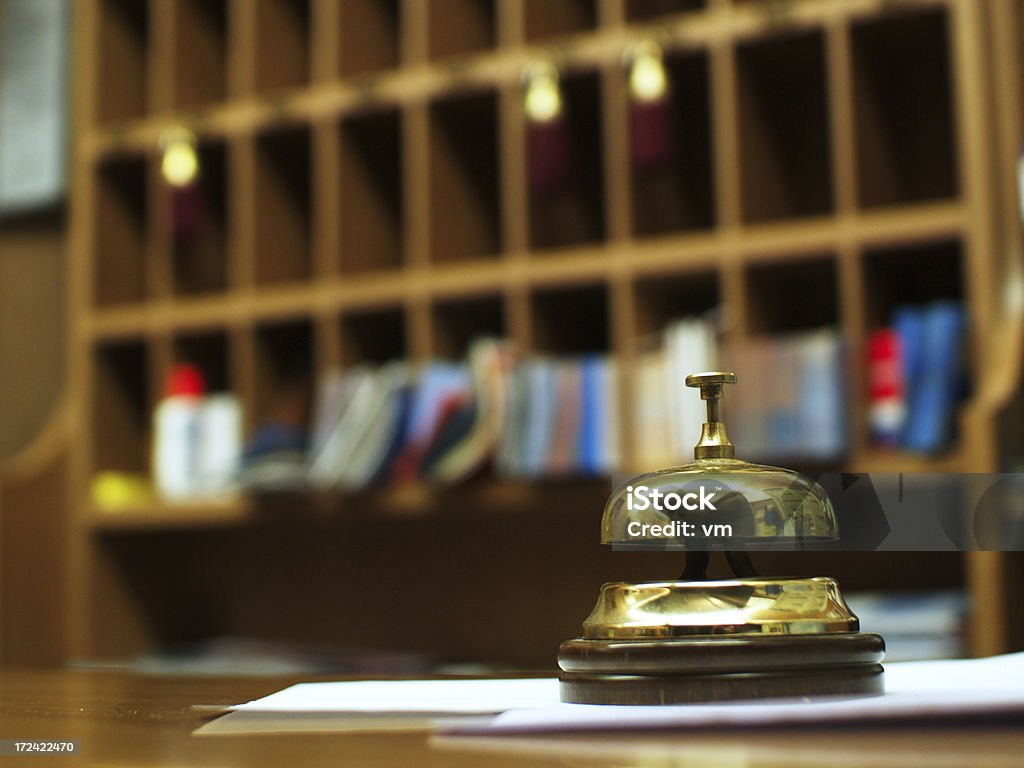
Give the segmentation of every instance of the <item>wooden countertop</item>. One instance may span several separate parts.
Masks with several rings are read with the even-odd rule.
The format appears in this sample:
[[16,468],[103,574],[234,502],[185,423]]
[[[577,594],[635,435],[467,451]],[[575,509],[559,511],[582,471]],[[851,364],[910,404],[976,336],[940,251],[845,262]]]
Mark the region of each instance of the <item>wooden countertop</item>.
[[775,731],[735,731],[699,734],[658,733],[486,738],[440,737],[412,732],[195,737],[190,734],[205,718],[193,705],[231,704],[261,696],[297,681],[293,678],[167,678],[96,672],[7,671],[0,673],[0,739],[79,740],[80,755],[0,757],[2,765],[174,766],[284,766],[295,767],[338,766],[424,768],[435,766],[506,768],[529,766],[632,766],[760,768],[790,766],[947,766],[960,768],[1022,765],[1024,727],[1006,724],[878,729],[828,728]]

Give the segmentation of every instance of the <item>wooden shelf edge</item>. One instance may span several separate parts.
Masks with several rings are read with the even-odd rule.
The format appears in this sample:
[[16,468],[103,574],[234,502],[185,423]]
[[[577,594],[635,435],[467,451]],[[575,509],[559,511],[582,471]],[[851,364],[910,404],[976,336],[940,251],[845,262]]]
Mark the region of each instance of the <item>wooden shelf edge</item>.
[[[569,497],[578,500],[580,494],[589,492],[601,499],[610,491],[609,479],[597,477],[573,477],[530,481],[514,479],[498,479],[484,482],[478,481],[447,487],[434,487],[423,483],[351,493],[320,491],[286,493],[247,497],[243,496],[221,502],[202,502],[179,504],[157,502],[118,509],[89,508],[84,523],[95,532],[114,532],[239,527],[260,521],[272,524],[287,519],[288,523],[354,519],[354,510],[358,510],[359,519],[382,521],[453,514],[481,516],[485,515],[500,516],[548,506],[551,497]],[[595,507],[592,511],[597,520],[602,509]],[[537,505],[539,495],[546,496],[543,504]]]
[[[812,471],[829,473],[878,474],[928,474],[959,473],[968,471],[959,447],[940,456],[922,456],[899,451],[872,450],[854,453],[844,460],[823,463]],[[769,457],[762,460],[758,458],[758,463],[788,467],[799,465],[799,461],[783,458],[774,460]],[[651,467],[641,468],[631,467],[622,471],[626,474],[642,474],[659,468]],[[678,464],[684,463],[690,459],[681,459]]]
[[927,474],[958,473],[968,471],[961,452],[958,448],[939,456],[923,456],[900,451],[885,451],[881,450],[867,451],[851,458],[844,470],[855,474]]
[[[236,527],[259,521],[271,523],[283,520],[325,521],[352,518],[352,510],[359,510],[359,519],[382,521],[453,514],[462,514],[502,516],[511,512],[520,513],[535,507],[547,509],[562,496],[579,502],[580,494],[591,493],[598,501],[611,491],[611,479],[599,477],[569,477],[531,481],[520,479],[497,479],[445,487],[435,487],[423,483],[351,493],[316,491],[287,493],[248,497],[243,496],[223,501],[170,504],[161,502],[118,509],[89,508],[84,523],[95,532],[115,532]],[[837,472],[868,473],[952,473],[964,471],[959,452],[933,458],[879,451],[854,457],[831,470]],[[630,468],[625,474],[649,471],[650,467],[644,469]],[[592,511],[596,519],[602,510],[596,505]]]
[[226,500],[177,504],[159,502],[122,508],[105,508],[93,506],[87,511],[85,524],[94,531],[139,531],[183,528],[228,527],[249,522],[252,518],[252,507],[247,499],[239,497]]
[[791,261],[794,253],[825,253],[836,251],[844,239],[852,238],[864,247],[958,236],[965,226],[966,206],[958,199],[857,212],[854,216],[830,216],[708,231],[688,232],[670,236],[548,251],[503,254],[501,258],[460,262],[457,269],[449,265],[433,265],[426,269],[405,269],[354,276],[325,276],[306,282],[266,287],[240,294],[236,291],[128,305],[91,308],[87,314],[87,333],[97,339],[137,338],[153,331],[221,326],[234,322],[272,320],[308,315],[311,307],[323,312],[390,304],[397,305],[424,295],[435,301],[478,292],[499,292],[508,288],[608,281],[615,276],[664,272],[682,275],[712,269],[731,254],[744,263],[762,263],[781,257]]

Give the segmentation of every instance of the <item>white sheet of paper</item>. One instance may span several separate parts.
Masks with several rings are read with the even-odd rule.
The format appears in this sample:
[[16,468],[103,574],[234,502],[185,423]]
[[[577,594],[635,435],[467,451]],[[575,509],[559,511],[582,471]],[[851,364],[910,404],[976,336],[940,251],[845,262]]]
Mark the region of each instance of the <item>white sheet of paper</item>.
[[[562,704],[558,700],[558,687],[556,679],[386,681],[304,683],[236,707],[228,718],[278,713],[290,716],[271,728],[299,729],[298,716],[348,715],[363,719],[350,727],[370,725],[366,718],[376,715],[383,720],[414,716],[443,718],[434,723],[442,732],[485,734],[671,728],[675,729],[836,722],[862,722],[998,715],[1024,716],[1024,653],[986,659],[898,663],[886,665],[886,695],[860,698],[826,698],[647,707]],[[466,718],[460,716],[496,714],[495,718]]]
[[494,714],[513,708],[550,706],[559,702],[557,681],[551,678],[501,679],[364,681],[311,683],[297,684],[274,694],[231,708],[236,711],[275,713],[337,713],[395,715],[449,715]]
[[511,709],[485,722],[455,723],[440,729],[446,732],[487,734],[668,728],[695,728],[814,724],[833,722],[890,722],[900,719],[931,719],[1004,715],[1024,716],[1024,653],[984,659],[894,663],[886,666],[886,694],[879,696],[852,698],[824,698],[665,706],[610,706],[559,704],[555,706]]

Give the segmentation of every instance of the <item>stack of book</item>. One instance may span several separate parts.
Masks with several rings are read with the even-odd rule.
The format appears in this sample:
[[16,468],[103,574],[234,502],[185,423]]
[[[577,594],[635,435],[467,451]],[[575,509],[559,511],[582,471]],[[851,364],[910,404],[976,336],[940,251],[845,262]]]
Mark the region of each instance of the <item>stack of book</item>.
[[363,365],[325,375],[319,385],[308,448],[296,472],[294,447],[288,451],[288,472],[267,470],[279,463],[275,451],[260,451],[242,471],[242,484],[250,490],[358,489],[418,482],[454,484],[491,465],[504,476],[532,478],[578,475],[606,475],[618,469],[620,462],[617,367],[612,357],[597,354],[562,358],[543,356],[518,358],[505,340],[483,339],[473,344],[465,361],[433,360],[417,368],[402,360],[377,366]]
[[[325,375],[319,385],[309,438],[299,434],[276,450],[249,450],[239,483],[248,490],[354,489],[417,482],[453,484],[489,466],[500,476],[527,478],[606,475],[622,469],[620,375],[632,376],[634,468],[654,469],[690,460],[705,417],[703,401],[683,384],[688,373],[718,369],[720,352],[714,315],[672,321],[638,357],[632,370],[624,373],[615,357],[601,353],[566,356],[517,356],[507,341],[483,338],[473,344],[465,361],[434,360],[418,367],[401,360],[375,366],[363,365]],[[745,458],[835,460],[846,451],[841,337],[833,328],[816,331],[752,341],[727,348],[724,363],[738,373],[744,385],[731,391],[726,416],[733,439]],[[278,435],[266,425],[258,435]]]
[[378,366],[358,366],[344,372],[331,372],[320,382],[308,461],[309,482],[314,488],[354,490],[380,484],[399,484],[422,478],[440,482],[455,482],[472,474],[491,459],[506,421],[507,397],[506,388],[513,361],[508,344],[492,339],[474,343],[466,361],[432,361],[418,369],[401,360]]
[[730,346],[727,351],[727,367],[737,372],[742,385],[730,392],[726,417],[733,443],[742,447],[743,456],[763,460],[831,461],[841,458],[847,451],[846,412],[842,337],[834,327],[764,338]]
[[637,468],[658,468],[691,460],[705,417],[705,406],[696,391],[685,387],[685,377],[692,373],[717,369],[718,351],[717,330],[710,316],[676,320],[668,324],[649,349],[640,352],[633,372],[633,444]]
[[508,418],[498,450],[497,467],[502,474],[529,478],[577,475],[605,475],[617,470],[621,462],[620,434],[618,421],[619,407],[618,366],[612,356],[601,354],[559,358],[540,356],[523,360],[513,371],[508,384]]
[[869,418],[873,442],[880,447],[899,448],[926,455],[941,452],[952,441],[955,410],[963,391],[962,363],[966,316],[962,305],[951,301],[939,301],[928,305],[898,307],[894,313],[891,327],[876,330],[869,339],[868,354],[869,389]]

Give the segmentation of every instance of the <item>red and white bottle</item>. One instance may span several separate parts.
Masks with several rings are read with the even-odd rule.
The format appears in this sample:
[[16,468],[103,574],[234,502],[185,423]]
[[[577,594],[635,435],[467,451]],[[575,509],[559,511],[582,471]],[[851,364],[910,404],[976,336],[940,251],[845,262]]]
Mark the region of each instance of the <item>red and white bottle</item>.
[[195,497],[198,486],[202,412],[205,387],[203,376],[198,368],[189,364],[178,364],[172,369],[168,378],[164,397],[157,406],[154,417],[153,460],[153,476],[157,493],[163,500],[181,502]]
[[899,444],[906,417],[906,402],[900,338],[895,329],[887,328],[873,332],[868,342],[869,424],[873,444],[882,447],[896,448]]

